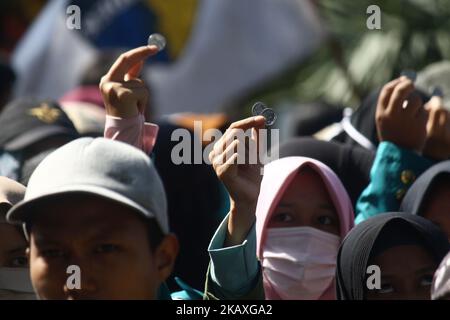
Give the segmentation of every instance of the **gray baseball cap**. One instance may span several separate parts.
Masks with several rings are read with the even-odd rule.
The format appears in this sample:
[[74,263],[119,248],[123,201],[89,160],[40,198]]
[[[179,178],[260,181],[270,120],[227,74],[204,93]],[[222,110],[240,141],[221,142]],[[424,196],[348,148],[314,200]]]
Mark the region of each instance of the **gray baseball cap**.
[[8,213],[7,218],[10,223],[28,223],[33,217],[33,211],[30,206],[35,205],[38,201],[70,193],[88,193],[100,197],[112,200],[136,210],[145,218],[154,218],[159,225],[163,233],[169,233],[166,196],[162,182],[151,159],[143,152],[132,146],[121,142],[100,138],[80,138],[61,147],[46,157],[38,166],[31,176],[27,188],[24,199],[13,207]]

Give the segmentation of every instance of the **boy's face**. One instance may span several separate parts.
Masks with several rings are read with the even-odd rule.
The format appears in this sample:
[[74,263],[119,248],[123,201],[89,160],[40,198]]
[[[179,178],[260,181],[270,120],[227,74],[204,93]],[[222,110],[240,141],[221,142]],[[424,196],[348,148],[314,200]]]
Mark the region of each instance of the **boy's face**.
[[[148,227],[142,219],[130,209],[107,200],[87,195],[72,195],[50,200],[39,206],[39,214],[33,223],[30,236],[30,266],[32,283],[40,299],[155,299],[158,287],[170,274],[177,251],[177,244],[167,240],[167,235],[160,246],[152,252],[149,242]],[[66,273],[69,265],[77,265],[80,269],[80,289],[68,289],[73,281],[67,281],[73,273]]]

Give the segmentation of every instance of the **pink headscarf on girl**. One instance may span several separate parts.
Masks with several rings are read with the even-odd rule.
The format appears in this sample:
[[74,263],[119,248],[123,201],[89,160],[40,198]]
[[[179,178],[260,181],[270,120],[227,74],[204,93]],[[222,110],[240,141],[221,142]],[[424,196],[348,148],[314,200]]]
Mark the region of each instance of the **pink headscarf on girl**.
[[[340,180],[332,170],[324,164],[314,159],[303,157],[285,157],[277,160],[265,165],[256,211],[257,254],[262,265],[263,259],[263,249],[267,234],[267,226],[273,213],[284,193],[294,179],[301,168],[307,167],[312,169],[320,176],[328,191],[330,197],[336,209],[340,222],[340,230],[341,242],[354,225],[354,216],[352,204],[346,191]],[[280,299],[278,295],[267,280],[268,279],[264,279],[264,286],[265,294],[267,299]],[[326,290],[320,299],[335,299],[334,280],[333,284]]]

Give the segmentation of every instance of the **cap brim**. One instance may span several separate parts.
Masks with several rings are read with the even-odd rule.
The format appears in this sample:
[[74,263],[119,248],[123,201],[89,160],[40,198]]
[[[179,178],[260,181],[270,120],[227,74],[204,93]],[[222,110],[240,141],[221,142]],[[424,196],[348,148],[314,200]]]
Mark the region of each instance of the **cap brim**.
[[72,130],[59,126],[47,126],[45,127],[41,127],[27,132],[15,138],[4,145],[4,149],[8,151],[14,151],[22,149],[31,145],[45,138],[55,135],[60,134],[64,134],[68,136],[76,137],[76,133]]
[[[39,202],[46,199],[58,197],[68,194],[75,193],[85,193],[114,201],[135,210],[145,218],[156,218],[155,214],[149,211],[137,203],[118,193],[105,188],[89,185],[72,185],[65,188],[60,188],[54,192],[50,192],[44,195],[31,199],[22,201],[16,205],[8,212],[7,217],[8,222],[15,224],[21,224],[26,223],[35,218],[33,212],[27,209],[35,205]],[[157,222],[163,233],[167,233],[167,231]]]

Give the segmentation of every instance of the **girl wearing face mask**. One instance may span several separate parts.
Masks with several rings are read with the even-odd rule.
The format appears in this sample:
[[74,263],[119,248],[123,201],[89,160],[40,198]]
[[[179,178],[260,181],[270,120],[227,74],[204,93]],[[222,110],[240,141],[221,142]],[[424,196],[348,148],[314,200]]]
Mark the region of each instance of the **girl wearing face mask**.
[[450,248],[446,235],[435,225],[426,219],[407,213],[384,213],[368,219],[359,224],[348,234],[339,250],[336,273],[337,289],[338,300],[429,300],[433,275],[439,264]]
[[27,258],[25,254],[27,243],[21,229],[7,223],[5,217],[8,210],[16,203],[23,199],[26,187],[10,179],[4,177],[0,177],[0,300],[25,300],[36,299],[31,283]]
[[[252,117],[234,123],[216,144],[210,155],[210,160],[218,176],[228,190],[230,197],[230,211],[215,233],[209,247],[211,261],[207,276],[206,291],[206,298],[233,299],[335,299],[334,277],[336,256],[341,239],[352,227],[354,218],[351,203],[345,190],[338,178],[327,166],[313,159],[301,157],[288,157],[271,162],[264,167],[264,176],[261,181],[261,167],[256,164],[233,164],[223,160],[225,155],[233,157],[239,153],[239,147],[232,152],[233,144],[229,142],[234,129],[255,130],[264,127],[264,117]],[[252,133],[252,140],[257,136]]]
[[268,164],[265,169],[256,211],[257,256],[261,264],[265,296],[269,299],[310,300],[325,299],[335,299],[335,290],[334,279],[337,253],[341,240],[349,232],[353,225],[353,213],[349,197],[336,175],[325,165],[312,159],[300,157],[287,157]]

